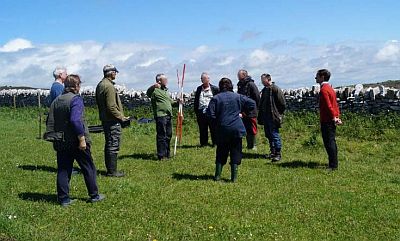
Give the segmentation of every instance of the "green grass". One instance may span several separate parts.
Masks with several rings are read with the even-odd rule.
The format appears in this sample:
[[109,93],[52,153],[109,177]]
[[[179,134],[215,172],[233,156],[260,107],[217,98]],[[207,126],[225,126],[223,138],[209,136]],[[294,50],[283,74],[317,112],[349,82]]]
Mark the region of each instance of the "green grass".
[[[284,146],[282,163],[272,164],[261,157],[268,150],[262,129],[258,135],[258,149],[255,153],[244,150],[244,158],[239,170],[238,182],[233,184],[228,182],[230,174],[229,166],[223,167],[223,182],[213,182],[215,149],[198,147],[197,128],[192,112],[185,116],[183,145],[175,158],[166,162],[155,161],[155,124],[135,125],[123,130],[122,144],[119,159],[119,168],[128,174],[125,178],[111,179],[98,174],[99,190],[108,197],[104,202],[93,204],[85,203],[86,189],[81,175],[73,176],[71,182],[71,196],[80,200],[68,208],[63,208],[56,204],[55,186],[56,170],[55,154],[50,143],[38,139],[38,110],[33,108],[20,109],[0,108],[1,157],[0,198],[0,240],[400,240],[400,118],[398,114],[388,113],[377,116],[345,113],[343,117],[345,125],[338,128],[337,139],[339,150],[339,171],[332,173],[325,171],[327,159],[320,135],[317,115],[313,113],[288,113],[281,131]],[[103,134],[92,134],[93,144],[92,152],[98,170],[104,171],[103,154]],[[88,124],[99,124],[96,109],[87,109]],[[130,111],[130,115],[151,117],[151,111],[146,108]]]

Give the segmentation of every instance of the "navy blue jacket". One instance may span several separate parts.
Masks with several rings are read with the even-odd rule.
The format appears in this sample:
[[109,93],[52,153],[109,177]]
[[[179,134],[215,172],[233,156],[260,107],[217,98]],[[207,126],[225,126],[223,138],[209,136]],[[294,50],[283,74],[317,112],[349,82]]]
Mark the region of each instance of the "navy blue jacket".
[[256,105],[255,101],[243,95],[238,94],[230,91],[224,91],[213,97],[210,102],[207,111],[207,115],[211,120],[215,124],[217,132],[217,144],[229,139],[234,138],[241,138],[246,135],[246,130],[241,119],[239,115],[242,112],[248,114],[256,109]]

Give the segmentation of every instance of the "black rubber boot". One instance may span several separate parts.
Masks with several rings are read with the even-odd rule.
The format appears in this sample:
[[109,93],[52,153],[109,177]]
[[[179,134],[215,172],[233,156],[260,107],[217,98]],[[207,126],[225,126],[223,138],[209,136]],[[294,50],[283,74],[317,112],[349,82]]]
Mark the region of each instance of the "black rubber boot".
[[222,167],[223,167],[221,163],[216,163],[216,167],[215,172],[214,181],[220,181],[221,179]]
[[105,174],[109,177],[122,177],[126,175],[123,172],[117,171],[117,154],[113,153],[108,155],[108,160],[106,159],[107,174]]
[[238,169],[238,165],[236,164],[231,164],[231,182],[235,182],[237,181]]
[[254,135],[248,134],[247,136],[246,134],[247,148],[247,149],[251,150],[255,150],[256,148],[256,136]]

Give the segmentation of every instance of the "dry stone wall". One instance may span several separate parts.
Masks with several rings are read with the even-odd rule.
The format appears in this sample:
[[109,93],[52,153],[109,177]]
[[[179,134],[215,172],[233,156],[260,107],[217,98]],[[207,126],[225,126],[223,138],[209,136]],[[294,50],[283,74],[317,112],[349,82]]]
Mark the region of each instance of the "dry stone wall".
[[[356,112],[378,113],[384,111],[391,111],[400,112],[400,89],[389,88],[382,86],[365,88],[360,84],[353,87],[343,87],[335,89],[339,105],[342,111],[346,110]],[[49,90],[36,89],[34,90],[9,89],[0,91],[0,106],[16,107],[37,106],[40,100],[41,106],[48,106],[48,100]],[[319,85],[315,85],[310,88],[288,89],[283,90],[287,104],[288,111],[314,111],[318,110],[318,98],[320,89]],[[144,91],[139,91],[119,89],[121,100],[125,108],[130,109],[140,106],[146,106],[150,105],[150,100],[146,95]],[[86,106],[95,106],[95,101],[94,90],[88,89],[83,89],[81,93]],[[189,94],[184,94],[186,108],[192,106],[194,98],[194,92]],[[171,93],[172,98],[176,98],[177,93]]]

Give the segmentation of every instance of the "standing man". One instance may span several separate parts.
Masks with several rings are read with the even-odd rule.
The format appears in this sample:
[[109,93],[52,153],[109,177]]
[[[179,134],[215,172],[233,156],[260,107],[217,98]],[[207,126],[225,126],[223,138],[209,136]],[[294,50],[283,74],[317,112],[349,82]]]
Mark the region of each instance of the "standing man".
[[214,180],[218,182],[221,178],[222,167],[226,164],[228,156],[230,155],[231,175],[231,181],[235,183],[237,179],[238,167],[241,163],[242,155],[242,137],[246,135],[245,127],[240,118],[240,113],[245,113],[247,114],[253,111],[257,108],[255,102],[251,99],[245,96],[233,92],[233,86],[231,80],[227,78],[222,78],[219,83],[220,93],[212,98],[207,109],[207,115],[216,126],[217,130],[216,141],[217,146],[216,151],[216,167]]
[[326,150],[329,158],[329,162],[328,171],[335,171],[338,167],[338,161],[337,154],[338,152],[335,138],[336,134],[336,125],[341,125],[340,113],[337,102],[336,94],[333,88],[328,82],[330,78],[331,74],[327,69],[320,69],[317,73],[315,78],[317,83],[321,85],[319,99],[320,117],[321,131],[324,144]]
[[270,152],[269,157],[272,162],[281,161],[281,151],[282,145],[281,138],[279,132],[279,128],[281,127],[282,119],[286,106],[284,96],[280,88],[273,82],[270,74],[261,74],[261,81],[264,86],[262,91],[260,103],[259,108],[258,119],[258,123],[264,125],[265,136],[266,136],[269,142]]
[[115,83],[116,75],[119,71],[113,65],[109,64],[103,67],[104,78],[99,83],[96,88],[96,100],[99,111],[99,115],[104,130],[105,140],[104,154],[105,156],[105,164],[107,171],[107,176],[112,177],[122,177],[126,174],[117,170],[117,160],[121,139],[121,123],[127,119],[124,115],[122,103],[115,87]]
[[53,75],[55,79],[55,80],[52,85],[50,91],[50,100],[49,104],[51,104],[54,100],[57,97],[63,93],[64,87],[64,81],[66,80],[67,76],[67,69],[64,67],[56,67],[54,71],[53,70]]
[[211,99],[214,96],[219,93],[219,87],[210,84],[210,78],[207,72],[203,72],[201,75],[201,79],[202,85],[198,86],[195,93],[194,106],[194,110],[196,114],[200,135],[200,145],[205,147],[208,143],[208,129],[210,129],[212,144],[214,147],[215,143],[215,126],[213,126],[209,120],[206,115],[206,110]]
[[82,97],[79,94],[81,81],[79,75],[69,75],[65,81],[65,89],[63,94],[52,103],[50,109],[46,125],[47,125],[46,132],[43,139],[53,142],[53,146],[57,153],[57,193],[58,201],[62,207],[68,206],[76,200],[70,199],[69,192],[69,187],[74,159],[78,162],[83,174],[85,183],[88,191],[90,202],[97,202],[102,200],[106,197],[98,192],[98,188],[96,180],[96,168],[90,151],[91,143],[86,123],[84,121],[84,105]]
[[[239,81],[237,85],[238,87],[238,93],[246,96],[250,98],[255,101],[258,107],[260,100],[260,93],[253,79],[249,76],[247,71],[243,69],[238,71],[237,77]],[[242,119],[247,133],[246,137],[247,143],[247,149],[256,149],[256,145],[257,123],[257,107],[253,111],[247,114],[243,115]]]
[[151,100],[154,117],[156,121],[156,136],[157,156],[159,160],[166,160],[170,158],[170,143],[172,136],[172,104],[175,103],[169,95],[167,86],[168,82],[167,77],[161,73],[156,75],[156,83],[148,88],[146,94]]

